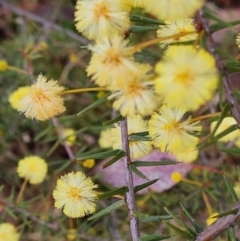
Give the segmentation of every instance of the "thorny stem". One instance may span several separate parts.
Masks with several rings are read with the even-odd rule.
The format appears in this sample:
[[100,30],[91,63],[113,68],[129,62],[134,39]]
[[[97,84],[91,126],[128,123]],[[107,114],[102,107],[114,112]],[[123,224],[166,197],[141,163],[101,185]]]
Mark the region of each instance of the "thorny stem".
[[228,75],[228,73],[222,61],[216,51],[216,44],[212,36],[210,28],[207,19],[204,18],[203,14],[203,10],[200,10],[198,14],[198,20],[202,26],[208,38],[207,47],[208,51],[213,55],[216,61],[216,64],[220,72],[222,73],[223,77],[222,76],[223,88],[224,88],[226,97],[228,101],[232,105],[231,109],[233,117],[235,118],[239,127],[240,127],[240,105],[239,105],[237,100],[232,94],[232,88],[230,79]]
[[134,212],[136,210],[136,206],[134,188],[132,173],[129,168],[129,165],[131,162],[129,147],[128,134],[128,130],[127,119],[125,118],[121,123],[121,131],[122,149],[125,153],[126,154],[122,159],[124,167],[126,183],[128,190],[126,193],[126,200],[128,208],[130,221],[130,226],[131,230],[132,238],[133,241],[139,241],[140,235],[139,226],[139,222],[137,217],[135,217]]
[[21,200],[25,189],[27,184],[28,180],[29,179],[25,178],[23,183],[22,184],[22,185],[19,192],[17,197],[16,200],[16,204],[19,204]]
[[105,91],[106,89],[107,88],[99,87],[92,87],[94,88],[89,88],[75,89],[63,91],[62,90],[61,95],[69,94],[80,93],[84,92],[97,91]]
[[234,227],[240,220],[240,201],[236,203],[229,211],[234,210],[235,212],[235,214],[230,214],[221,218],[219,218],[212,224],[205,229],[197,235],[195,241],[210,241],[212,240],[224,231],[231,227]]
[[159,42],[171,39],[179,38],[185,36],[192,34],[197,33],[196,31],[192,31],[190,32],[186,32],[174,34],[169,36],[156,38],[142,43],[136,45],[131,48],[128,53],[129,55],[132,54],[133,54],[138,51],[142,49],[152,45],[155,44],[159,43]]

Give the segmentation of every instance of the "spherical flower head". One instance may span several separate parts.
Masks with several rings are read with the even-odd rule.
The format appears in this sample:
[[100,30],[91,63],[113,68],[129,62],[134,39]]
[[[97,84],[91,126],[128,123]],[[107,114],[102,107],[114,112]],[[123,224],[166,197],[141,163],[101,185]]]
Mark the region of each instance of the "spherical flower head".
[[149,134],[153,141],[154,146],[158,148],[162,151],[167,152],[174,154],[178,154],[183,152],[188,149],[193,148],[195,149],[200,139],[192,135],[194,133],[200,132],[202,128],[198,122],[191,123],[191,119],[190,116],[187,120],[183,120],[184,114],[185,112],[181,109],[174,108],[170,108],[165,105],[159,109],[159,113],[154,113],[149,121]]
[[[235,125],[237,124],[236,120],[232,117],[225,117],[220,124],[216,132],[215,131],[215,136],[219,134],[227,129],[233,125]],[[228,142],[237,140],[240,136],[240,132],[238,129],[232,132],[231,132],[223,137],[219,139],[218,140],[222,142]],[[212,133],[217,123],[217,121],[213,121],[215,122],[212,122],[210,128]]]
[[76,4],[75,18],[76,24],[76,29],[86,37],[91,40],[95,40],[101,37],[105,36],[110,38],[117,34],[123,35],[126,30],[130,27],[130,22],[128,13],[124,11],[126,7],[124,1],[120,0],[78,0]]
[[185,163],[189,163],[194,162],[197,158],[199,153],[198,149],[190,148],[184,151],[185,152],[179,153],[174,155],[179,162]]
[[46,176],[48,168],[47,164],[45,160],[37,156],[29,156],[22,159],[18,162],[17,172],[19,176],[19,177],[24,178],[28,180],[30,184],[38,184],[42,183]]
[[75,130],[71,128],[68,128],[63,130],[63,135],[66,141],[67,145],[72,146],[75,142],[77,137],[76,134]]
[[144,6],[147,12],[156,16],[158,19],[163,20],[167,19],[174,20],[184,18],[192,17],[199,9],[203,7],[205,1],[203,0],[187,0],[189,1],[183,0],[160,0],[162,1],[156,0],[147,0],[149,1],[144,1]]
[[181,173],[179,172],[173,172],[171,175],[171,180],[176,183],[180,183],[178,182],[182,181],[183,178]]
[[240,32],[236,37],[236,43],[238,46],[239,49],[240,47]]
[[[137,158],[145,156],[152,150],[152,142],[150,141],[131,141],[129,142],[130,154],[131,158]],[[130,135],[135,133],[146,132],[147,130],[147,121],[143,120],[141,116],[140,115],[136,115],[127,118],[128,124],[128,134]],[[113,149],[122,149],[121,130],[119,124],[115,124],[115,128],[112,128],[111,130],[113,146]]]
[[[165,25],[160,25],[158,30],[157,31],[157,36],[160,37],[165,37],[170,36],[176,34],[184,34],[196,31],[195,24],[194,26],[194,21],[195,20],[187,18],[189,19],[168,20],[165,21]],[[197,39],[198,35],[197,33],[192,33],[184,36],[180,36],[172,39],[164,40],[159,43],[160,47],[163,48],[172,43],[177,43],[181,42],[190,41]]]
[[133,116],[139,114],[143,116],[147,116],[152,114],[156,110],[159,105],[160,99],[159,95],[155,92],[153,78],[151,74],[148,73],[152,70],[150,66],[146,64],[138,64],[139,71],[137,73],[129,75],[124,79],[127,81],[122,82],[122,85],[115,89],[109,99],[115,99],[113,104],[113,108],[119,111],[122,116]]
[[26,86],[27,87],[20,87],[10,95],[8,100],[11,105],[13,109],[18,110],[19,108],[19,104],[23,97],[27,95],[29,93],[30,87]]
[[206,222],[208,226],[209,226],[217,220],[217,217],[214,217],[220,214],[216,212],[214,213],[207,218]]
[[9,66],[8,63],[4,60],[0,60],[0,71],[2,71],[2,72],[7,70]]
[[106,130],[103,130],[100,132],[100,136],[98,142],[99,146],[102,148],[108,148],[112,147],[111,132],[111,130],[109,129],[104,129]]
[[67,236],[67,240],[73,241],[71,240],[76,240],[77,232],[77,230],[75,229],[69,229],[66,238]]
[[8,223],[1,223],[0,226],[0,240],[5,241],[17,241],[19,240],[19,236],[20,236],[17,232],[15,227],[12,224]]
[[63,209],[64,214],[71,218],[76,218],[83,217],[87,215],[91,214],[95,211],[96,207],[96,203],[97,195],[94,189],[98,187],[94,184],[91,179],[81,172],[72,172],[63,176],[57,181],[57,185],[53,193],[53,197],[55,200],[55,207],[59,209]]
[[83,167],[87,168],[91,168],[94,167],[95,163],[95,160],[93,159],[87,159],[85,160],[84,160],[82,164],[83,166]]
[[217,88],[218,80],[218,73],[213,56],[203,49],[197,51],[191,46],[169,46],[168,51],[167,51],[163,60],[157,63],[155,70],[158,75],[155,79],[156,92],[163,96],[164,102],[166,103],[171,107],[176,107],[188,110],[196,110],[203,104],[211,99],[215,89]]
[[64,88],[58,85],[57,81],[51,80],[47,81],[47,78],[40,74],[37,78],[36,84],[31,85],[29,92],[20,100],[19,105],[18,111],[23,112],[26,117],[32,119],[36,119],[42,121],[49,119],[54,116],[58,115],[65,111],[66,109],[63,102],[63,98],[60,95]]
[[112,39],[106,38],[101,39],[93,46],[89,46],[89,48],[93,53],[89,65],[86,69],[88,76],[92,76],[92,79],[97,85],[109,88],[110,89],[115,87],[122,83],[124,79],[128,77],[132,73],[136,73],[138,70],[136,63],[134,61],[133,57],[128,54],[131,49],[128,45],[128,41],[119,36],[115,35]]

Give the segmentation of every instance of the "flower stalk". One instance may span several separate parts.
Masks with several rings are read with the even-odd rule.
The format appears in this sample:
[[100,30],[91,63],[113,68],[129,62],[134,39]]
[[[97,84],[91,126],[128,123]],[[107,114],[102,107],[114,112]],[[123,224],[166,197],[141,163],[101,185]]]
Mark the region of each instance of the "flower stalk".
[[138,218],[134,215],[134,211],[136,211],[136,206],[134,189],[133,178],[132,173],[129,168],[129,165],[131,162],[129,147],[128,134],[128,130],[127,119],[125,118],[121,123],[121,131],[122,149],[125,153],[126,154],[122,159],[124,167],[126,183],[128,190],[126,193],[126,200],[128,208],[129,215],[130,221],[130,226],[131,230],[132,238],[133,241],[138,241],[140,237],[139,224]]
[[16,200],[16,204],[18,205],[21,201],[23,194],[27,184],[28,180],[29,179],[25,178],[23,183],[22,184],[22,185],[19,192],[17,197]]

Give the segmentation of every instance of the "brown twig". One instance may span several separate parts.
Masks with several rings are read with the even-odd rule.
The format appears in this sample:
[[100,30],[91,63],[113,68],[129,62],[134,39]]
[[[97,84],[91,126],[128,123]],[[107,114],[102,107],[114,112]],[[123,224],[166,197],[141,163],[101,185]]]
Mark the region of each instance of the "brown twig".
[[0,5],[1,5],[6,9],[11,10],[9,11],[13,12],[19,16],[21,16],[25,17],[34,21],[42,24],[46,28],[50,28],[55,30],[61,32],[65,33],[66,35],[80,42],[85,45],[88,44],[88,40],[81,36],[77,34],[72,31],[65,29],[58,25],[54,23],[49,21],[49,20],[32,13],[24,10],[20,8],[10,4],[9,2],[4,0],[0,0]]
[[136,206],[134,188],[132,173],[129,168],[129,164],[131,163],[130,153],[129,151],[128,130],[127,119],[125,118],[121,123],[121,131],[122,149],[125,153],[126,154],[122,159],[124,166],[125,175],[126,183],[128,190],[126,193],[126,200],[129,212],[130,224],[131,232],[133,241],[138,241],[140,237],[139,227],[139,223],[138,218],[134,215],[134,211],[136,211]]
[[200,233],[198,235],[195,240],[196,241],[210,241],[212,240],[224,231],[231,227],[234,227],[240,220],[240,201],[239,201],[228,211],[235,211],[236,209],[236,213],[234,214],[230,214],[221,218],[217,219],[213,224],[209,226]]
[[231,108],[232,114],[233,116],[236,120],[239,127],[240,127],[240,106],[237,100],[232,94],[232,90],[233,88],[227,71],[220,57],[216,51],[216,44],[212,36],[208,21],[203,15],[203,10],[199,10],[197,17],[200,24],[204,30],[208,38],[207,44],[207,48],[209,52],[213,55],[216,61],[216,64],[219,70],[222,75],[222,81],[225,94],[228,101],[232,105]]
[[56,128],[58,132],[58,134],[61,140],[61,142],[65,149],[71,161],[75,161],[76,159],[76,158],[71,149],[67,143],[63,134],[63,129],[61,125],[60,125],[55,117],[53,117],[52,120],[53,124]]

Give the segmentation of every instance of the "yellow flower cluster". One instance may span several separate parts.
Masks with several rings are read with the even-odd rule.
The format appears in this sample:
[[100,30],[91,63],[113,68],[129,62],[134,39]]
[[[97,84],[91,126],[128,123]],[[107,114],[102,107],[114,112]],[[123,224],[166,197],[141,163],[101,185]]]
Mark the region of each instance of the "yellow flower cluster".
[[[127,117],[129,126],[129,134],[143,132],[148,132],[153,142],[134,141],[130,143],[131,157],[136,158],[148,154],[153,146],[177,155],[185,154],[189,163],[199,155],[196,149],[199,139],[196,135],[201,129],[199,123],[191,123],[190,118],[184,121],[182,119],[186,111],[194,111],[211,99],[218,85],[218,74],[214,58],[205,50],[191,45],[178,45],[188,40],[193,42],[198,39],[198,34],[194,24],[193,16],[204,4],[205,0],[161,0],[151,0],[147,1],[137,0],[112,1],[108,0],[78,0],[76,5],[75,18],[77,30],[89,39],[95,41],[87,47],[93,53],[86,69],[87,75],[91,77],[93,82],[111,92],[109,98],[113,103],[113,108],[118,111],[122,116]],[[157,32],[161,47],[165,47],[173,43],[177,45],[169,46],[163,57],[156,65],[154,69],[146,63],[140,63],[135,60],[134,54],[142,48],[137,45],[133,47],[126,36],[130,26],[129,13],[134,7],[139,7],[161,20],[165,21],[165,25],[161,25]],[[111,132],[111,143],[103,146],[101,137],[99,143],[104,147],[111,145],[115,149],[121,149],[121,138],[119,125],[115,125]],[[143,118],[149,119],[150,115],[149,125]]]

